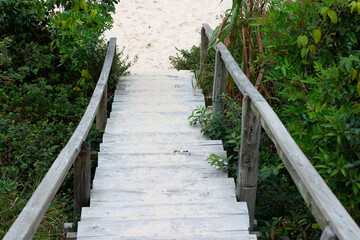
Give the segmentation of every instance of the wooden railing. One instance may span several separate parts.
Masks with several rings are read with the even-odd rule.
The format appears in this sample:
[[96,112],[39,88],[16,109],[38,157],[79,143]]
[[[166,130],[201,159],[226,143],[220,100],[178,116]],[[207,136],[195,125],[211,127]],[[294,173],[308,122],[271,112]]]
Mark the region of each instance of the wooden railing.
[[[261,125],[275,144],[278,153],[304,199],[323,232],[321,239],[331,239],[356,240],[360,239],[360,229],[321,177],[295,142],[276,114],[260,93],[256,89],[242,71],[226,47],[223,43],[219,43],[213,47],[216,51],[215,70],[213,93],[213,108],[215,112],[223,111],[224,107],[222,96],[225,90],[227,72],[229,72],[243,96],[242,115],[241,142],[238,165],[237,190],[237,195],[238,201],[247,201],[250,217],[250,227],[252,230],[254,223],[254,218],[258,172],[259,150]],[[208,24],[203,24],[201,39],[201,53],[200,72],[204,69],[210,39],[213,32]]]
[[89,104],[77,128],[70,139],[67,144],[60,153],[16,220],[5,236],[3,240],[17,240],[32,239],[42,219],[53,199],[73,164],[75,168],[74,181],[75,215],[80,217],[81,207],[89,205],[90,191],[90,155],[88,146],[85,141],[96,116],[96,127],[101,129],[105,128],[107,116],[107,83],[113,60],[116,55],[116,38],[111,38],[109,42],[107,53],[99,79]]

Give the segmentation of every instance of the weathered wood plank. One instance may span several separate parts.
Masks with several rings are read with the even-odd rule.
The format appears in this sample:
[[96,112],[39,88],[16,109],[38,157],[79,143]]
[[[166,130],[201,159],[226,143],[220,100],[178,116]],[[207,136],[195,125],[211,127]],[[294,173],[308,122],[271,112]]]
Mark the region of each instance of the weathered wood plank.
[[211,237],[219,233],[225,233],[231,231],[238,231],[239,236],[244,235],[248,235],[247,227],[249,226],[242,224],[241,216],[237,215],[229,216],[216,218],[178,219],[154,220],[132,221],[118,221],[114,222],[108,221],[101,222],[97,220],[91,221],[93,220],[83,221],[79,222],[78,233],[78,237],[97,236],[121,236],[125,238],[128,237],[143,237],[144,240],[148,237],[168,237],[168,239],[179,237],[206,236]]
[[209,138],[202,135],[198,133],[190,133],[188,132],[183,134],[180,132],[174,133],[176,132],[170,133],[161,133],[151,132],[140,134],[142,133],[123,133],[119,134],[107,132],[105,132],[103,136],[103,142],[111,142],[128,143],[137,142],[141,143],[156,142],[160,142],[158,143],[165,142],[176,141],[181,142],[203,140],[208,140]]
[[117,153],[115,152],[128,153],[169,153],[184,152],[195,153],[200,152],[205,152],[210,154],[213,150],[217,152],[224,151],[222,144],[217,144],[201,145],[199,144],[194,146],[188,144],[184,145],[176,144],[166,144],[168,143],[160,144],[147,144],[145,143],[140,145],[135,143],[133,144],[129,144],[107,143],[102,143],[100,146],[100,151],[102,152]]
[[107,118],[107,85],[104,85],[104,91],[101,100],[100,105],[98,109],[98,111],[96,115],[96,127],[99,129],[105,129]]
[[192,92],[185,91],[174,91],[170,92],[166,91],[160,91],[156,90],[152,91],[142,90],[131,90],[133,91],[125,90],[117,90],[115,91],[115,95],[137,96],[150,96],[148,95],[155,96],[171,96],[186,95],[190,96],[192,95],[199,96],[203,96],[202,94],[202,90],[200,89],[193,89]]
[[[241,234],[245,234],[243,232],[239,231],[234,231],[225,233],[214,234],[220,236],[192,236],[186,237],[180,236],[182,237],[176,236],[172,237],[166,236],[168,237],[146,237],[142,236],[140,237],[136,237],[130,236],[132,237],[121,238],[123,240],[201,240],[199,239],[204,240],[204,239],[209,240],[257,240],[257,239],[256,235],[241,236]],[[119,237],[106,236],[104,237],[79,237],[76,239],[81,240],[117,240],[120,238]]]
[[[164,182],[159,181],[157,182],[142,182],[138,181],[128,182],[110,182],[102,180],[96,179],[93,182],[93,189],[120,189],[124,191],[128,191],[132,190],[141,191],[148,189],[163,189],[168,188],[177,189],[175,188],[182,189],[195,189],[211,187],[212,188],[226,186],[232,189],[235,189],[235,184],[233,179],[229,178],[208,178],[201,181],[187,179],[179,180],[170,179]],[[238,212],[234,211],[233,213],[235,214]]]
[[152,96],[150,95],[141,97],[132,95],[133,96],[119,95],[115,95],[114,100],[114,102],[130,102],[134,103],[141,102],[153,102],[158,104],[171,103],[176,103],[180,101],[188,103],[192,103],[200,105],[204,105],[204,97],[200,95],[191,95],[186,94],[182,95],[168,95]]
[[247,218],[247,208],[246,203],[232,202],[225,202],[220,205],[219,203],[194,203],[178,204],[156,205],[145,205],[136,207],[132,206],[120,208],[105,208],[99,207],[83,208],[82,213],[82,220],[86,220],[107,218],[107,219],[124,221],[125,220],[150,220],[181,218],[193,218],[218,217],[232,215],[243,215],[244,218]]
[[81,215],[81,208],[84,207],[89,206],[90,201],[91,179],[90,153],[90,147],[88,143],[84,142],[80,153],[75,161],[74,168],[74,206],[75,218],[79,218]]
[[100,76],[98,82],[98,84],[101,84],[106,85],[108,80],[109,75],[111,71],[111,69],[113,62],[115,56],[116,58],[116,38],[110,38],[108,46],[107,53],[105,59]]
[[227,173],[211,167],[211,166],[207,167],[195,167],[191,169],[179,167],[156,167],[152,168],[148,167],[136,168],[112,169],[104,168],[106,169],[97,168],[95,175],[96,179],[106,180],[105,179],[109,180],[113,179],[119,181],[129,182],[133,181],[135,175],[138,180],[151,182],[158,181],[167,181],[168,179],[179,180],[183,179],[203,181],[201,180],[204,179],[222,177],[227,178]]
[[248,205],[249,212],[250,218],[250,230],[253,230],[255,210],[256,194],[258,175],[259,150],[260,142],[260,137],[261,127],[260,123],[254,114],[251,110],[250,106],[251,100],[246,94],[243,99],[242,112],[241,140],[239,155],[238,165],[237,182],[237,199],[240,201],[246,201]]
[[205,68],[207,53],[208,55],[209,42],[208,37],[207,39],[206,33],[204,28],[202,28],[201,32],[201,36],[200,53],[200,67],[199,71],[198,76],[201,76],[203,73]]
[[150,127],[145,125],[131,126],[115,125],[111,124],[107,124],[106,128],[105,129],[105,133],[119,134],[132,133],[186,133],[191,133],[201,135],[200,131],[200,127],[198,126],[181,125],[177,127],[164,125],[165,126],[159,125],[153,125]]
[[226,84],[227,70],[225,65],[222,59],[221,58],[221,52],[218,50],[217,52],[216,50],[215,69],[214,79],[213,88],[212,105],[215,113],[219,112],[223,113],[224,111],[224,102],[223,95],[225,92]]
[[115,102],[112,106],[112,112],[121,111],[143,112],[184,112],[183,114],[189,116],[192,112],[199,104],[187,104],[189,105],[181,104],[160,104],[162,105],[156,104],[131,104],[127,103],[121,104],[119,102]]
[[[322,229],[329,225],[329,226],[339,239],[351,239],[355,240],[359,238],[360,234],[360,229],[335,196],[292,138],[283,124],[273,110],[266,101],[250,82],[242,71],[226,48],[224,44],[219,43],[214,48],[222,52],[222,57],[229,72],[232,76],[236,84],[242,93],[249,96],[251,100],[251,108],[261,123],[263,127],[274,143],[280,156],[296,185],[299,191]],[[212,35],[212,31],[209,25],[203,24],[204,29],[209,39]]]
[[[231,231],[227,232],[215,233],[211,236],[190,236],[186,237],[182,236],[172,236],[174,237],[169,236],[163,237],[159,236],[143,237],[145,236],[137,237],[132,236],[130,237],[124,237],[120,239],[125,240],[206,240],[257,240],[257,239],[256,235],[244,235],[244,231]],[[76,239],[81,240],[119,240],[118,236],[105,236],[101,237],[79,237]]]

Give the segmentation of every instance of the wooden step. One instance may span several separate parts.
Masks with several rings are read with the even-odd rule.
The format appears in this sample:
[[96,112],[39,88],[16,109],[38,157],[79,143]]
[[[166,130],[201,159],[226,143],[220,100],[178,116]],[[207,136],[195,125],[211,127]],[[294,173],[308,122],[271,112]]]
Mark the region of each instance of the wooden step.
[[177,204],[155,205],[145,205],[136,207],[135,209],[133,205],[117,208],[87,207],[82,209],[82,220],[101,219],[105,218],[115,220],[151,220],[181,218],[194,218],[217,217],[233,215],[243,215],[246,219],[248,212],[246,203],[236,202],[223,202],[222,204],[216,203],[195,203]]
[[107,152],[112,153],[110,152],[133,153],[174,153],[178,152],[201,153],[209,153],[209,156],[213,151],[218,152],[224,151],[222,144],[211,144],[210,142],[206,144],[196,144],[192,145],[188,144],[165,143],[161,144],[143,143],[144,144],[130,143],[121,143],[123,144],[115,143],[104,143],[100,144],[100,152]]
[[177,103],[181,102],[188,103],[197,103],[200,105],[204,105],[204,100],[203,96],[199,95],[187,94],[183,94],[185,95],[172,95],[148,96],[150,95],[140,97],[136,96],[120,95],[115,95],[114,100],[114,102],[122,102],[135,103],[139,103],[141,102],[146,103],[151,102],[159,104],[168,103]]
[[245,233],[242,231],[233,231],[231,232],[225,232],[217,233],[210,237],[211,236],[194,236],[184,237],[180,236],[168,237],[170,236],[164,237],[146,237],[142,236],[138,237],[118,237],[114,236],[90,237],[77,237],[78,240],[88,240],[86,239],[93,240],[141,240],[257,240],[257,239],[256,235],[241,235]]
[[108,179],[112,178],[123,181],[133,181],[133,179],[137,179],[140,181],[150,181],[150,182],[155,180],[160,181],[165,181],[171,179],[184,179],[193,180],[191,179],[199,180],[216,177],[222,177],[227,178],[227,173],[221,170],[214,168],[210,166],[198,167],[194,167],[190,169],[187,167],[176,167],[178,166],[170,167],[148,167],[126,168],[117,168],[117,169],[98,166],[95,173],[95,177],[98,179]]
[[199,135],[201,135],[200,131],[200,127],[196,126],[180,125],[176,126],[170,125],[149,125],[143,124],[145,125],[131,126],[125,126],[121,124],[114,124],[110,123],[108,124],[107,124],[105,129],[105,133],[117,133],[115,134],[130,133],[132,134],[137,133],[171,133],[186,134],[191,133]]
[[93,189],[120,189],[126,191],[134,190],[139,191],[150,189],[167,189],[165,188],[174,189],[178,188],[181,189],[203,189],[209,187],[220,187],[225,186],[230,188],[235,189],[234,179],[230,178],[211,178],[207,179],[204,179],[200,181],[183,179],[181,180],[174,180],[170,179],[163,182],[159,181],[155,182],[142,182],[138,181],[128,182],[111,182],[103,180],[95,179],[93,182]]
[[249,223],[247,204],[236,201],[234,180],[224,171],[210,166],[207,160],[211,153],[226,157],[221,141],[213,141],[201,134],[199,125],[190,127],[188,118],[197,106],[203,106],[203,96],[200,91],[192,88],[193,75],[183,72],[178,74],[129,76],[122,77],[117,86],[111,113],[107,123],[98,155],[98,160],[91,192],[90,207],[83,208],[81,220],[78,224],[78,239],[106,239],[110,240],[119,239],[155,239],[172,239],[183,240],[204,239],[211,240],[256,239],[256,235],[250,235],[248,231]]
[[235,215],[231,216],[206,218],[197,218],[171,219],[149,220],[121,221],[100,221],[97,219],[80,221],[78,225],[78,237],[84,237],[91,236],[95,237],[108,236],[116,236],[125,238],[142,237],[142,239],[146,239],[148,237],[161,237],[169,239],[180,237],[192,238],[193,237],[206,237],[210,238],[215,236],[221,236],[222,234],[235,231],[238,236],[244,236],[248,235],[248,223],[244,222],[241,215]]
[[192,89],[191,92],[183,90],[181,91],[165,91],[155,90],[151,91],[145,90],[115,90],[115,95],[119,95],[136,96],[167,96],[171,97],[172,96],[185,95],[189,96],[193,95],[198,96],[202,96],[203,98],[202,90],[200,89]]
[[138,153],[134,154],[118,153],[114,154],[112,153],[98,152],[98,165],[110,165],[117,168],[125,167],[143,167],[150,166],[167,167],[169,166],[178,167],[182,166],[186,167],[197,166],[209,166],[207,160],[210,154],[204,153],[195,153],[183,152],[167,154],[146,154]]
[[197,104],[187,105],[179,103],[167,104],[154,104],[146,103],[142,104],[128,103],[121,104],[121,102],[114,102],[112,106],[112,112],[126,111],[133,112],[183,112],[186,116],[186,114],[190,115],[194,109],[198,106]]
[[125,132],[117,133],[119,134],[109,132],[105,132],[103,136],[103,142],[126,142],[130,143],[133,142],[146,143],[153,142],[151,143],[159,142],[157,143],[172,142],[177,142],[194,141],[198,140],[200,141],[209,140],[209,138],[202,135],[197,132],[192,133],[188,132],[183,132],[179,131],[179,132],[168,133],[160,132],[162,133],[152,132],[147,132],[143,133],[139,132],[138,133],[134,132],[133,133]]

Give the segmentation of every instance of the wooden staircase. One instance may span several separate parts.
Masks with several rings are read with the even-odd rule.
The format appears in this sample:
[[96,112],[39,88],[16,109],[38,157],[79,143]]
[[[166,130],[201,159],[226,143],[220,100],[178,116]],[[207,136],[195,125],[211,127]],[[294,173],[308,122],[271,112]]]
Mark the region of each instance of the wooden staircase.
[[227,173],[212,167],[205,161],[211,153],[225,155],[221,141],[210,140],[202,135],[199,127],[193,127],[189,125],[188,117],[196,107],[205,104],[201,92],[194,93],[191,82],[194,75],[187,72],[177,72],[166,75],[136,75],[123,77],[119,80],[110,117],[107,124],[98,156],[98,163],[91,193],[90,206],[82,209],[82,215],[78,225],[78,239],[183,239],[256,239],[255,235],[249,235],[249,218],[246,203],[236,201],[234,180],[227,177]]

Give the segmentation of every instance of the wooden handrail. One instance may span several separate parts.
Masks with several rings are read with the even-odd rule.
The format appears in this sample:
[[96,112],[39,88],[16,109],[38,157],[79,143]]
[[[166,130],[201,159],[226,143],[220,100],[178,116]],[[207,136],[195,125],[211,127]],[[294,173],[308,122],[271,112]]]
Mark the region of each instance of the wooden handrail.
[[[97,126],[98,124],[98,119],[105,120],[106,122],[106,100],[107,82],[112,64],[116,51],[116,38],[111,38],[108,46],[107,53],[99,80],[96,86],[89,104],[78,126],[69,141],[60,153],[43,179],[12,226],[4,237],[4,240],[23,240],[32,239],[43,217],[57,192],[69,171],[71,167],[74,163],[80,152],[83,144],[90,130],[96,116],[97,116]],[[104,106],[103,102],[105,102],[105,110]],[[104,123],[99,124],[104,126]]]
[[[323,232],[322,239],[332,239],[326,236],[335,236],[339,239],[350,240],[356,240],[360,238],[360,229],[330,189],[304,154],[295,142],[287,130],[271,107],[252,84],[240,68],[226,47],[223,43],[219,43],[213,47],[221,54],[216,54],[222,58],[215,61],[218,65],[222,60],[244,98],[243,114],[251,114],[248,116],[243,116],[243,127],[242,131],[237,184],[237,192],[238,200],[247,200],[250,217],[250,225],[253,226],[253,220],[256,192],[256,183],[257,179],[258,143],[255,141],[261,141],[257,136],[257,122],[250,116],[253,114],[274,143],[278,153],[297,187]],[[213,32],[208,24],[203,24],[202,33],[202,39],[207,38],[207,41],[202,40],[201,46],[208,46],[208,41],[211,37]],[[201,52],[201,63],[204,63],[205,52]],[[223,79],[225,77],[215,76],[214,81]],[[214,86],[218,86],[222,83],[214,83]],[[246,149],[250,146],[254,147],[251,149]]]

